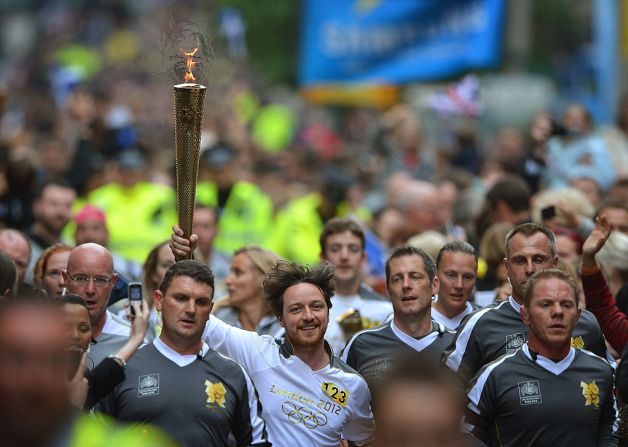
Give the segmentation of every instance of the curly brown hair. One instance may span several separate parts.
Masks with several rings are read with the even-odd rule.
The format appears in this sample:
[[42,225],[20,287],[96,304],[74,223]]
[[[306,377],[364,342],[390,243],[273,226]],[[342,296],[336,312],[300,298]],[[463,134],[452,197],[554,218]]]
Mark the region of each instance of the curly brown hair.
[[335,269],[333,265],[328,263],[310,267],[298,263],[280,260],[276,264],[268,274],[263,285],[264,297],[275,315],[280,319],[283,314],[284,293],[290,287],[302,283],[312,284],[318,288],[324,297],[328,310],[332,307],[331,299],[335,291]]

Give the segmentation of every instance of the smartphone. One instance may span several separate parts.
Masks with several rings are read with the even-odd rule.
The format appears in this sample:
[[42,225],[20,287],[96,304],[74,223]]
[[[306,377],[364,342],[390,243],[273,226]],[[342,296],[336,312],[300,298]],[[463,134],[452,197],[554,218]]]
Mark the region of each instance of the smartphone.
[[[143,299],[143,288],[142,283],[138,282],[130,282],[128,285],[128,295],[129,305],[134,302],[140,302],[140,307]],[[131,315],[135,315],[134,309],[130,305]]]
[[72,380],[77,372],[83,354],[83,350],[75,348],[71,348],[67,350],[68,360],[68,365],[67,374],[68,380]]
[[542,220],[549,220],[553,219],[556,215],[556,210],[554,205],[552,205],[541,209],[541,214]]

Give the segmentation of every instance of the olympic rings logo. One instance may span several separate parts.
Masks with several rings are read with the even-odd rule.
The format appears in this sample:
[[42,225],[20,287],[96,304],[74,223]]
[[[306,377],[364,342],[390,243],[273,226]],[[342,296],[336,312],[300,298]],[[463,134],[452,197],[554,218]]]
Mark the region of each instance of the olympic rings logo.
[[282,410],[284,414],[288,416],[288,420],[293,424],[303,423],[306,428],[313,429],[319,426],[323,426],[327,424],[328,420],[325,414],[311,409],[307,407],[297,407],[293,402],[284,402],[282,405]]

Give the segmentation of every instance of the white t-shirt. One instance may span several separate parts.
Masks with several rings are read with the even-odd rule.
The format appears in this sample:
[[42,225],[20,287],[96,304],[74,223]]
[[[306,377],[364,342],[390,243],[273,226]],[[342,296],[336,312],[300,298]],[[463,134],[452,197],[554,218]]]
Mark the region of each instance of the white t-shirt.
[[437,322],[443,326],[448,330],[452,331],[456,331],[465,317],[474,311],[474,309],[471,303],[467,302],[464,310],[458,315],[452,318],[449,318],[440,312],[432,305],[431,313],[432,319]]
[[347,342],[343,331],[337,320],[342,314],[351,309],[355,309],[359,311],[362,319],[363,329],[369,329],[383,324],[393,312],[392,305],[390,302],[370,299],[365,299],[358,295],[346,296],[336,294],[332,298],[332,307],[330,311],[329,322],[325,338],[332,347],[335,353],[339,357]]
[[333,356],[330,364],[315,372],[292,352],[292,346],[284,339],[275,339],[267,334],[263,336],[228,325],[212,315],[207,324],[203,337],[210,347],[240,363],[251,378],[257,390],[263,410],[262,417],[267,425],[269,441],[278,446],[329,447],[338,447],[341,438],[360,444],[366,443],[373,435],[374,425],[370,404],[371,396],[365,380],[340,360]]

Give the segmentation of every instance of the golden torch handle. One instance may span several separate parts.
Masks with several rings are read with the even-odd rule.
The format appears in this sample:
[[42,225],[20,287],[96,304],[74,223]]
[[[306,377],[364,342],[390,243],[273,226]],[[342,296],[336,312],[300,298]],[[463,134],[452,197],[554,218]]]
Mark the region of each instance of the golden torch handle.
[[[174,86],[175,136],[176,160],[176,188],[178,225],[183,231],[186,238],[192,234],[192,230],[199,162],[201,128],[203,112],[203,107],[206,88],[199,84],[184,83]],[[193,253],[191,253],[183,259],[193,259]]]

